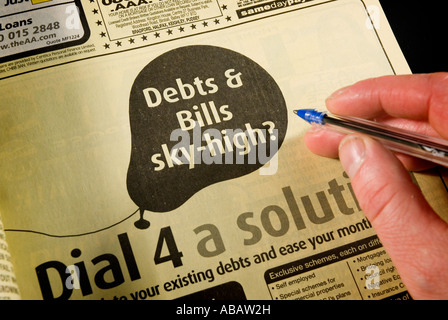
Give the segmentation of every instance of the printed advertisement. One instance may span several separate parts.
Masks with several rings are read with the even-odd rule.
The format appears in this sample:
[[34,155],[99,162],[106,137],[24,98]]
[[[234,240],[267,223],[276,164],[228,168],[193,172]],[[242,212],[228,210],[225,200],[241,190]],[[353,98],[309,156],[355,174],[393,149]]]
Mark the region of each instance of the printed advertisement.
[[[411,299],[394,265],[359,206],[349,179],[338,160],[317,157],[304,147],[303,137],[309,127],[292,113],[299,105],[325,109],[325,98],[339,88],[369,77],[410,72],[377,0],[284,0],[268,1],[246,0],[122,0],[3,0],[0,16],[0,214],[0,298],[7,299],[201,300],[340,300]],[[446,191],[439,177],[417,174],[413,177],[435,209],[446,208]]]

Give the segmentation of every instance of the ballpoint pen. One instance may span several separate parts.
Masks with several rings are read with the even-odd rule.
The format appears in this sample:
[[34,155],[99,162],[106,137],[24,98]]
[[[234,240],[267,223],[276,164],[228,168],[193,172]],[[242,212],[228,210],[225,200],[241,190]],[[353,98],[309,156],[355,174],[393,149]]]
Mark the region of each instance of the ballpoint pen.
[[361,133],[372,137],[379,141],[386,147],[393,151],[405,154],[436,163],[448,167],[448,141],[443,139],[428,136],[408,131],[372,121],[351,117],[333,115],[313,109],[300,109],[293,112],[309,123],[313,124],[322,125],[326,128],[346,134],[353,133]]

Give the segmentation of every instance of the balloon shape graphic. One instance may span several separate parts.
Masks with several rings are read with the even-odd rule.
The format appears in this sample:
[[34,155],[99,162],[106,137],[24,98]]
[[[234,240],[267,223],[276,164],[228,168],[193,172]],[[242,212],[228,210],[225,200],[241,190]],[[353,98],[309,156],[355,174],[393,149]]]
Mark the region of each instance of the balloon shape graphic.
[[216,46],[186,46],[167,52],[151,61],[137,76],[131,89],[129,109],[132,143],[131,154],[127,177],[128,194],[140,209],[140,219],[136,223],[136,227],[146,229],[150,223],[142,218],[144,211],[167,212],[178,208],[196,193],[212,184],[244,176],[264,166],[277,152],[284,140],[287,126],[287,109],[281,90],[272,77],[259,65],[242,54]]

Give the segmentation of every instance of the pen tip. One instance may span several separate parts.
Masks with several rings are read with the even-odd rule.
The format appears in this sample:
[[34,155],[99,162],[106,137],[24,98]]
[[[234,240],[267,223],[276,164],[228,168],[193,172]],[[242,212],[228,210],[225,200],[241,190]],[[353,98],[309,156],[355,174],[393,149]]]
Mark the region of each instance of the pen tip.
[[295,112],[299,117],[303,119],[309,123],[315,123],[322,124],[322,120],[325,115],[325,113],[324,112],[320,112],[314,109],[300,109],[295,111]]

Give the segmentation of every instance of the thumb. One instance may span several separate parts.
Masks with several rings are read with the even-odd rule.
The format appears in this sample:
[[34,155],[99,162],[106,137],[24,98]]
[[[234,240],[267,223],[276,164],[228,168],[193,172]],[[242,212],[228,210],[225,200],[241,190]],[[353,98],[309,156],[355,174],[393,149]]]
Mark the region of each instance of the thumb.
[[352,185],[358,201],[366,216],[372,224],[386,250],[392,259],[405,285],[414,299],[435,299],[448,298],[448,276],[446,272],[446,263],[448,259],[448,226],[432,209],[423,196],[420,190],[412,181],[409,174],[394,155],[374,139],[353,135],[343,138],[339,148],[339,155],[342,165],[352,181]]

